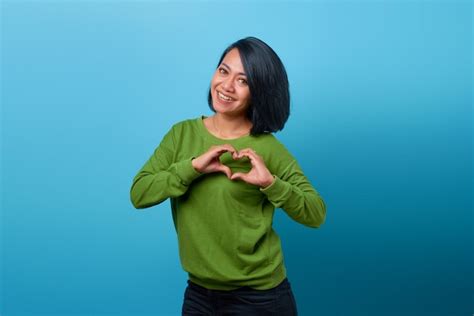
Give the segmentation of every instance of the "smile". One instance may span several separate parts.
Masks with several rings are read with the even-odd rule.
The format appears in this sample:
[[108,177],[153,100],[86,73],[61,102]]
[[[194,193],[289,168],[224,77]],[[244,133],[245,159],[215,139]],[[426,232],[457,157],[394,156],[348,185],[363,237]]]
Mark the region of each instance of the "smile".
[[218,96],[221,100],[229,102],[232,101],[234,101],[234,99],[225,95],[218,91],[217,92]]

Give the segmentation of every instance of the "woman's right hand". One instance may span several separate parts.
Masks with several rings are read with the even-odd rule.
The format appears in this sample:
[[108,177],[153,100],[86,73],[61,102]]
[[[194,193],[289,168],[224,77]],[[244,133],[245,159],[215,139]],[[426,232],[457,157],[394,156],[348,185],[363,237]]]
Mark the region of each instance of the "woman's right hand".
[[192,164],[195,170],[201,173],[205,173],[222,172],[230,179],[232,173],[230,168],[220,162],[219,158],[222,154],[226,152],[230,152],[232,156],[237,152],[233,146],[229,144],[225,144],[221,145],[210,146],[209,150],[200,156],[192,159]]

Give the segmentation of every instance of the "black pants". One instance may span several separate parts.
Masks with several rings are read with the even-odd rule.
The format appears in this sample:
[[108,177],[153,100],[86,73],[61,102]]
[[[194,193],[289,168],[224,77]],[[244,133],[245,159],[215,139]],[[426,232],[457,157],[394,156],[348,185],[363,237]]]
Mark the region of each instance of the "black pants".
[[229,291],[215,290],[210,290],[188,280],[188,284],[184,294],[184,300],[182,308],[182,316],[195,315],[213,315],[217,316],[226,315],[236,315],[249,316],[256,315],[261,316],[268,315],[297,316],[297,310],[296,302],[287,277],[283,282],[276,287],[268,290],[256,290],[246,286],[238,289]]

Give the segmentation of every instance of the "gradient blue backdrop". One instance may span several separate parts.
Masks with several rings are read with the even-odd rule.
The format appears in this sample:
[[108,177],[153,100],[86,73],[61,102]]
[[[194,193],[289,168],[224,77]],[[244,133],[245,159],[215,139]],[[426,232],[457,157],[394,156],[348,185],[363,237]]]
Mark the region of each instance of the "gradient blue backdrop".
[[280,208],[276,213],[274,225],[282,240],[286,263],[301,315],[471,315],[474,311],[473,297],[472,166],[472,5],[470,1],[270,2],[119,2],[99,1],[2,1],[1,6],[2,144],[1,315],[179,315],[187,276],[181,269],[169,202],[139,212],[133,208],[129,199],[130,182],[174,122],[211,113],[206,103],[207,89],[222,50],[233,41],[249,35],[258,36],[274,48],[286,65],[291,85],[292,112],[285,129],[275,135],[292,151],[328,206],[326,223],[319,229],[310,229],[291,220]]

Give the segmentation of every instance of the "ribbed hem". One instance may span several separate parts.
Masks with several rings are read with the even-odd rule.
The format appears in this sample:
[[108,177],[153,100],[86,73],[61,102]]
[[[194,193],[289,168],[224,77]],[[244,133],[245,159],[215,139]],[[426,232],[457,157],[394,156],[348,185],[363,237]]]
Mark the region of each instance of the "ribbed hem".
[[[287,277],[286,268],[283,261],[282,261],[277,268],[271,275],[270,277],[261,280],[260,285],[256,286],[249,286],[256,290],[267,290],[273,288],[277,286]],[[248,285],[243,283],[238,285],[231,286],[217,282],[211,282],[208,280],[205,281],[198,278],[190,273],[188,273],[189,280],[205,288],[212,290],[220,290],[227,291],[236,289]]]

